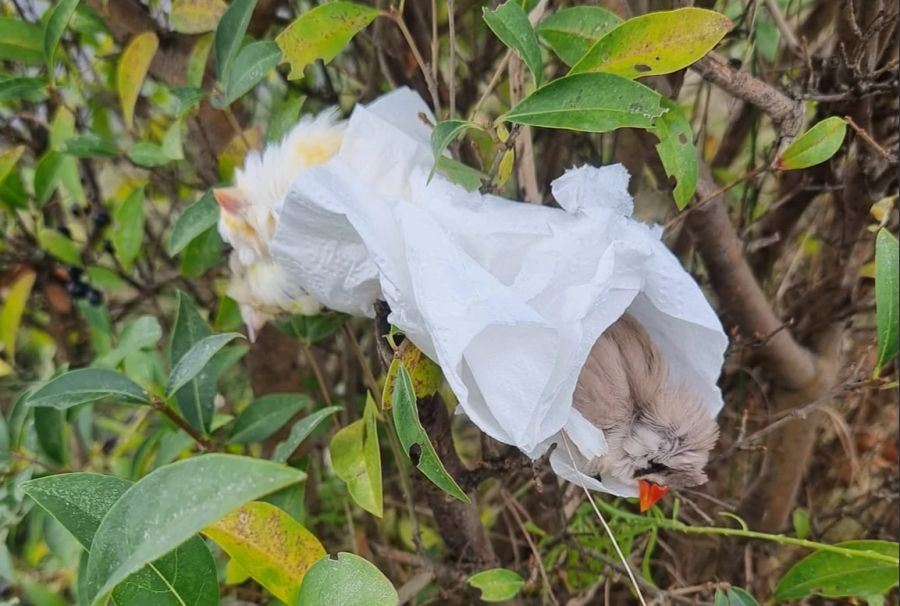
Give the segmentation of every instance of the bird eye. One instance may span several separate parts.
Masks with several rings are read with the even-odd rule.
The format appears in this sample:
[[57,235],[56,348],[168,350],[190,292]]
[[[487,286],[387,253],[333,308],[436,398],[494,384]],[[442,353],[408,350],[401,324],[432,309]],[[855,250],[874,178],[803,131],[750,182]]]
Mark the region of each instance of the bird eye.
[[668,467],[660,463],[653,461],[651,461],[647,467],[640,469],[635,472],[635,478],[639,477],[655,474],[663,473],[668,471]]

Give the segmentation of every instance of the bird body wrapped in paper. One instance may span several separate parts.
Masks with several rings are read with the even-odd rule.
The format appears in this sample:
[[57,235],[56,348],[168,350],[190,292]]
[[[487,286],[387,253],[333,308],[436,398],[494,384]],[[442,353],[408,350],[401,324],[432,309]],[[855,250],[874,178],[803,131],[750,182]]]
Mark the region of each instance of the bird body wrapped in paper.
[[621,165],[573,168],[551,184],[559,208],[526,204],[469,191],[432,172],[430,129],[419,116],[431,114],[417,94],[402,88],[352,112],[337,152],[327,161],[297,173],[277,207],[274,236],[265,247],[289,283],[329,309],[372,318],[374,302],[382,298],[391,307],[389,321],[440,366],[464,413],[483,431],[536,459],[554,445],[550,460],[559,476],[592,489],[641,498],[645,505],[664,492],[663,485],[685,486],[704,481],[702,468],[716,439],[715,415],[723,403],[716,383],[728,338],[697,284],[659,240],[661,230],[631,219],[633,203],[627,188],[629,175]]
[[287,278],[279,264],[272,258],[270,247],[278,222],[278,216],[286,194],[294,177],[309,167],[324,163],[336,154],[341,144],[346,124],[338,120],[336,110],[329,110],[314,117],[306,116],[277,144],[269,145],[262,153],[249,151],[242,168],[236,170],[234,187],[214,189],[214,195],[221,208],[219,230],[221,237],[234,248],[230,260],[231,279],[227,294],[238,303],[251,340],[268,319],[284,313],[310,315],[317,313],[321,307],[315,299]]

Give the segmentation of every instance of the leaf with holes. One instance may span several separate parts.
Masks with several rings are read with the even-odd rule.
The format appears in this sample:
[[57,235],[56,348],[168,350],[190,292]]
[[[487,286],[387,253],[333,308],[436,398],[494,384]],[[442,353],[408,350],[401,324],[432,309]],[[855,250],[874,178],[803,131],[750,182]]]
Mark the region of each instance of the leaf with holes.
[[111,397],[122,404],[149,404],[149,396],[144,389],[121,374],[110,370],[87,368],[67,372],[50,380],[31,393],[24,402],[29,406],[36,407],[44,406],[63,409]]
[[156,469],[129,488],[108,511],[97,529],[91,547],[86,574],[87,593],[92,606],[102,603],[105,596],[123,580],[144,566],[172,550],[201,530],[247,502],[303,480],[304,472],[265,461],[224,454],[209,454],[194,457]]
[[485,602],[498,602],[510,600],[516,596],[524,585],[524,581],[521,576],[514,572],[503,568],[497,568],[477,573],[468,578],[467,583],[481,591],[480,599]]
[[404,341],[398,351],[400,357],[392,360],[387,373],[382,394],[382,410],[389,410],[391,406],[391,400],[395,387],[398,371],[401,365],[405,367],[411,378],[416,398],[428,397],[436,393],[441,384],[443,377],[440,367],[423,353],[409,341]]
[[876,238],[875,273],[876,314],[878,353],[877,367],[880,368],[898,354],[898,315],[900,315],[900,251],[898,247],[898,239],[885,229],[881,228]]
[[625,127],[632,127],[649,129],[654,127],[657,119],[664,113],[660,94],[641,84],[613,74],[596,73],[574,75],[561,78],[547,84],[524,99],[511,109],[502,118],[508,121],[528,125],[591,132],[605,132]]
[[250,576],[285,604],[296,604],[304,576],[312,565],[326,555],[325,549],[316,537],[284,511],[273,505],[263,502],[250,502],[203,529],[203,533],[218,545]]
[[134,109],[143,83],[153,58],[159,46],[159,41],[155,33],[150,30],[139,34],[132,38],[121,55],[117,67],[117,88],[122,112],[126,127],[130,129],[133,125]]
[[415,466],[433,483],[446,493],[466,503],[471,501],[445,469],[419,419],[416,398],[412,380],[406,368],[401,364],[398,369],[392,400],[392,412],[397,434],[405,452]]
[[324,557],[314,564],[307,572],[300,590],[299,600],[295,606],[321,606],[325,605],[356,606],[397,606],[400,598],[393,586],[380,570],[368,561],[353,554],[342,552],[335,557]]
[[[115,604],[192,604],[196,606],[216,606],[219,602],[215,564],[212,555],[201,538],[195,536],[174,550],[127,577],[113,590],[112,599]],[[115,477],[91,473],[71,473],[43,477],[23,484],[23,491],[66,528],[88,552],[103,518],[121,496],[131,487],[132,483]]]
[[368,394],[363,417],[341,429],[332,437],[330,448],[332,462],[336,475],[345,482],[352,498],[362,508],[378,517],[383,517],[383,507],[381,458],[378,439],[376,406],[370,394]]
[[284,61],[290,65],[289,80],[301,78],[305,67],[317,59],[329,62],[347,45],[354,35],[367,26],[381,11],[354,3],[341,1],[335,1],[315,7],[302,14],[278,35],[275,40],[282,52]]
[[607,9],[597,6],[574,6],[559,10],[542,20],[536,28],[536,32],[567,65],[572,66],[582,58],[598,40],[621,23],[622,19]]
[[847,124],[845,120],[839,117],[829,117],[819,122],[801,135],[790,144],[776,161],[775,167],[779,169],[792,170],[810,167],[827,161],[840,149],[846,135]]
[[541,83],[543,67],[540,47],[528,16],[516,0],[509,0],[492,11],[483,8],[483,16],[484,20],[497,37],[508,47],[513,50],[520,56],[531,72],[535,87],[539,87]]
[[662,106],[669,110],[659,118],[653,131],[659,140],[656,149],[667,175],[676,179],[676,183],[673,193],[677,207],[680,211],[687,206],[695,193],[699,170],[698,154],[693,141],[693,133],[690,123],[677,103],[667,98],[661,98]]
[[723,37],[731,27],[731,22],[725,15],[705,9],[689,7],[670,11],[653,12],[630,19],[622,23],[596,42],[591,48],[572,68],[570,73],[601,72],[617,74],[630,79],[645,76],[666,74],[685,68],[707,54]]
[[[797,600],[813,595],[833,598],[878,596],[882,595],[898,584],[898,565],[886,562],[876,561],[866,558],[855,558],[826,551],[818,551],[796,563],[782,578],[777,585],[773,596],[776,601]],[[859,540],[840,543],[836,545],[848,549],[874,552],[894,558],[898,558],[898,544],[893,542],[872,540]]]

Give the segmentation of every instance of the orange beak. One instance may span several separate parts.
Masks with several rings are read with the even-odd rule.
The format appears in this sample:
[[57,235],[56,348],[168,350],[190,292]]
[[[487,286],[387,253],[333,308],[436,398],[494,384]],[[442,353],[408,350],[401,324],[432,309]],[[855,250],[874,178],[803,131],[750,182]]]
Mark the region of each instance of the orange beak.
[[215,199],[222,209],[230,213],[237,213],[243,204],[241,195],[238,189],[233,187],[225,188],[213,188],[213,194]]
[[664,496],[669,492],[668,486],[662,486],[643,479],[639,481],[639,496],[640,510],[642,513],[648,510]]

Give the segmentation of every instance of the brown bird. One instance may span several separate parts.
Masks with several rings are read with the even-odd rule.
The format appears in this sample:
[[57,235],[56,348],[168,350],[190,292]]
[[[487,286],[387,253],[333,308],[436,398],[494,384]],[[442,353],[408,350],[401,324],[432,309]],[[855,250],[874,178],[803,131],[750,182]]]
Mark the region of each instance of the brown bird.
[[586,472],[599,478],[610,477],[625,483],[638,482],[641,511],[648,509],[672,487],[686,487],[704,483],[707,479],[703,469],[718,438],[718,426],[707,410],[701,397],[684,386],[670,382],[667,362],[639,321],[626,313],[608,328],[595,343],[581,372],[573,396],[574,406],[587,420],[603,431],[607,442],[607,453],[590,461]]

